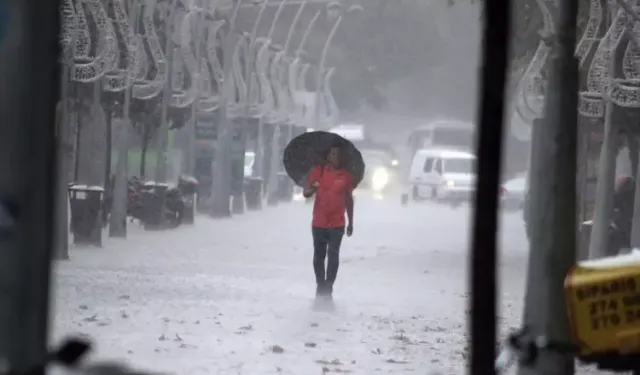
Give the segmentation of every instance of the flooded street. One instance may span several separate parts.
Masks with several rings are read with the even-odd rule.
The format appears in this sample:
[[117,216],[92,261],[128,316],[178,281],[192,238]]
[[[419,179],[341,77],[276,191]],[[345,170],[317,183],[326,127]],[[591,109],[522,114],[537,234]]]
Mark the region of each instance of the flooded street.
[[[363,194],[357,197],[354,236],[343,240],[340,269],[332,303],[315,303],[310,222],[312,205],[299,202],[218,222],[201,216],[194,227],[172,232],[145,232],[133,223],[127,241],[108,240],[103,249],[74,249],[71,261],[59,264],[56,274],[54,339],[69,333],[86,333],[97,341],[97,359],[128,358],[135,367],[188,374],[312,374],[325,372],[348,372],[358,374],[432,372],[457,375],[464,369],[466,356],[466,307],[469,208],[454,209],[426,202],[402,207],[397,198],[375,199]],[[519,212],[503,215],[501,276],[502,280],[502,328],[515,327],[520,319],[526,265],[526,242]]]

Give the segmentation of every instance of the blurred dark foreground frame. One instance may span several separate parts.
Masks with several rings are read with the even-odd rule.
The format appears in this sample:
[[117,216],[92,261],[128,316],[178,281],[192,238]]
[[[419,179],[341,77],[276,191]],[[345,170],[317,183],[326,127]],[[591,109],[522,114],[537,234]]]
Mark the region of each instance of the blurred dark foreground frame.
[[56,153],[55,107],[58,99],[59,76],[58,69],[60,5],[59,1],[35,0],[0,0],[9,10],[10,18],[4,39],[0,43],[0,149],[0,209],[3,213],[0,223],[0,323],[0,358],[6,359],[15,370],[31,368],[47,357],[47,346],[49,299],[49,284],[53,238]]
[[499,193],[500,172],[504,126],[505,98],[505,87],[508,68],[508,50],[510,35],[511,0],[483,0],[484,28],[482,47],[483,54],[480,86],[477,125],[478,142],[477,147],[477,185],[473,218],[473,229],[471,261],[472,266],[470,279],[471,301],[470,329],[471,343],[470,374],[495,374],[496,342],[496,276]]

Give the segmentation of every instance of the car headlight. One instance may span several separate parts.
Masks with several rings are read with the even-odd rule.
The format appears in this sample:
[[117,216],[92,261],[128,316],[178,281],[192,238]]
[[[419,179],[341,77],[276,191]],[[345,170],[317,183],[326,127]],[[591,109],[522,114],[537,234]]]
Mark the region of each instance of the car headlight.
[[379,168],[373,173],[371,183],[372,189],[375,191],[379,191],[385,188],[389,181],[389,175],[388,171],[384,168]]
[[450,188],[455,187],[455,181],[451,180],[447,180],[446,182],[447,186],[448,187]]
[[391,161],[391,165],[394,166],[394,167],[399,165],[399,161],[395,159]]

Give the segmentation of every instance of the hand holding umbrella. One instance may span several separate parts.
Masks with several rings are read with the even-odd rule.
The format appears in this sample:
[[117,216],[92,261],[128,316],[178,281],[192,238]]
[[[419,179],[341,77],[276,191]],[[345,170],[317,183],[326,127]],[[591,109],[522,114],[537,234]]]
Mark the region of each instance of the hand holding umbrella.
[[305,198],[309,198],[313,196],[314,195],[316,191],[318,186],[319,186],[319,182],[314,182],[314,183],[304,187],[303,191],[303,195]]

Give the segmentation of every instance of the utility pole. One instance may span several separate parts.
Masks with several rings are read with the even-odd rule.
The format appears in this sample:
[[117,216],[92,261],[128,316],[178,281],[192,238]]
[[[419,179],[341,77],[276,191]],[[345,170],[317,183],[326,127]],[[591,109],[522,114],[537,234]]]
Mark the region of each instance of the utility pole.
[[[252,176],[262,178],[265,182],[264,169],[264,142],[265,137],[264,130],[264,116],[260,116],[257,120],[257,129],[256,146],[254,151],[255,155],[254,163],[252,172]],[[262,188],[264,191],[264,186]]]
[[281,158],[280,140],[282,125],[274,125],[273,135],[271,141],[271,153],[269,163],[269,174],[267,190],[267,204],[272,206],[278,203],[277,191],[278,189],[278,173],[280,168]]
[[56,176],[55,109],[60,94],[59,55],[60,15],[59,2],[39,0],[6,0],[0,5],[10,8],[12,22],[0,50],[0,135],[0,237],[0,333],[0,360],[7,360],[16,371],[21,372],[38,364],[47,357],[49,300],[52,246],[54,239],[54,216]]
[[[576,17],[578,9],[578,0],[565,0],[558,3],[558,30],[550,61],[550,71],[546,97],[544,121],[531,131],[539,133],[533,136],[539,140],[532,154],[531,189],[531,234],[528,275],[525,302],[524,324],[536,334],[544,336],[551,340],[571,343],[572,337],[564,302],[564,281],[567,273],[576,261],[576,239],[575,216],[576,210],[577,126],[578,62],[574,55],[576,40]],[[574,373],[574,358],[570,355],[546,351],[542,351],[533,367],[519,367],[519,375],[569,375]]]
[[[69,123],[65,120],[66,102],[59,101],[56,108],[56,140],[57,162],[56,199],[56,221],[54,249],[54,258],[58,260],[65,260],[69,258],[68,247],[69,235],[69,214],[68,183],[68,156]],[[67,69],[63,65],[63,69]]]

